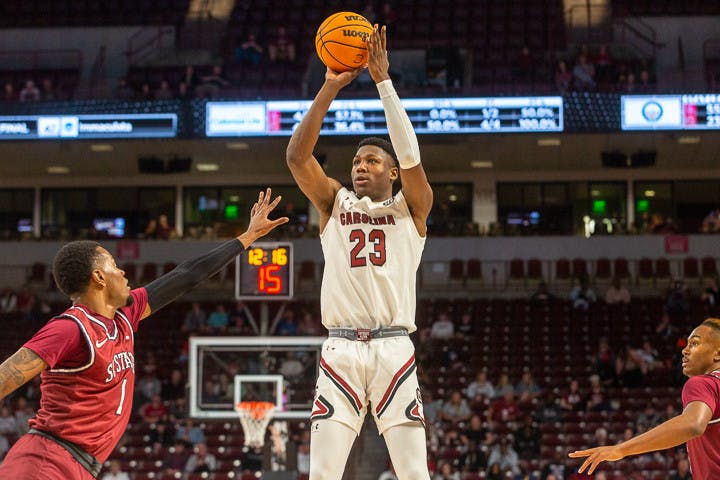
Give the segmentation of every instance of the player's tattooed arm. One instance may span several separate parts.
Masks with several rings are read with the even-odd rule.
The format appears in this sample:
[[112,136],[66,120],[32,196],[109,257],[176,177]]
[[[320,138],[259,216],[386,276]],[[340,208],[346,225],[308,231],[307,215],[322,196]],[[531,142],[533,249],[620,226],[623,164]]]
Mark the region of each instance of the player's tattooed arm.
[[31,350],[23,347],[5,361],[0,366],[0,400],[1,400],[33,378],[48,367],[47,363]]

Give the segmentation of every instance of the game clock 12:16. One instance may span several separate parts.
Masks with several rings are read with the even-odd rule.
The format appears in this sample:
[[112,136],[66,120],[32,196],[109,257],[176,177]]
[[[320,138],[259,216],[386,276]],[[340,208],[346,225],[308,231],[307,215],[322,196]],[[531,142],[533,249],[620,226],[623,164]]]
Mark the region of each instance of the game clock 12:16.
[[288,242],[258,242],[251,246],[236,258],[235,287],[235,296],[237,300],[290,300],[293,295],[293,255],[292,244]]

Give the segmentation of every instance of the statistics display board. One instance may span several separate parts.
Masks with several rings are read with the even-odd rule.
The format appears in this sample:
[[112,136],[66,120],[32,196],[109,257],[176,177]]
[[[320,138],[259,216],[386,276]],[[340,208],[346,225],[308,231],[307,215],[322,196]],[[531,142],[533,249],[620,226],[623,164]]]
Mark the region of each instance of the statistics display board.
[[720,130],[720,94],[686,94],[684,95],[626,96],[621,96],[621,130]]
[[[531,132],[563,132],[563,97],[545,97],[500,97],[403,99],[402,103],[417,134],[449,134]],[[311,105],[311,101],[294,101],[240,102],[208,102],[206,106],[206,137],[266,136],[290,136]],[[332,102],[321,129],[321,135],[350,135],[387,134],[387,127],[381,101],[377,99],[359,100],[336,100]]]
[[155,114],[124,114],[58,115],[10,116],[0,116],[0,140],[69,139],[154,138],[176,138],[178,119],[177,114],[171,113],[157,113]]

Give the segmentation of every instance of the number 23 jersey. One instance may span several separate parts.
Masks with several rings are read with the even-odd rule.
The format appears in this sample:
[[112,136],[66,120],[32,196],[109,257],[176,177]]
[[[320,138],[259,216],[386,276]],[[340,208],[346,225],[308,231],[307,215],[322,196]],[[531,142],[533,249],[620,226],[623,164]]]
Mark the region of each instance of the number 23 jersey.
[[369,197],[358,198],[354,192],[342,187],[336,195],[332,213],[324,230],[320,235],[325,261],[321,293],[321,306],[322,322],[325,327],[376,328],[393,326],[406,327],[410,333],[415,331],[416,287],[416,274],[425,244],[425,238],[418,233],[406,200],[402,192],[383,202],[372,202]]

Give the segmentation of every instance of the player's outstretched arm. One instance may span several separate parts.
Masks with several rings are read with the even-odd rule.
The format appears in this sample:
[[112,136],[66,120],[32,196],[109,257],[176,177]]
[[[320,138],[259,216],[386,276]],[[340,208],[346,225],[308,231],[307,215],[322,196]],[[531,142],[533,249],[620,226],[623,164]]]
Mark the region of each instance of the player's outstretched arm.
[[224,266],[258,239],[266,235],[275,228],[280,225],[288,222],[289,218],[283,217],[272,220],[267,217],[276,207],[281,199],[280,195],[271,201],[272,190],[268,187],[265,192],[260,192],[257,202],[253,205],[247,230],[235,239],[229,241],[217,247],[208,253],[180,264],[173,270],[153,281],[145,287],[148,295],[148,308],[142,318],[170,303],[180,296],[219,271]]
[[322,168],[313,155],[313,151],[318,140],[323,121],[332,102],[340,90],[358,76],[362,69],[339,73],[328,68],[325,77],[325,81],[302,120],[293,133],[286,151],[286,160],[292,175],[300,188],[321,214],[321,228],[331,213],[336,193],[341,187],[340,183],[326,176]]
[[425,235],[426,229],[425,223],[432,206],[433,194],[421,162],[418,141],[411,122],[393,86],[389,73],[389,62],[387,50],[386,27],[379,28],[377,23],[367,42],[369,55],[368,60],[368,70],[378,89],[385,112],[390,138],[401,168],[402,191],[407,201],[416,224],[421,235]]
[[33,378],[48,367],[48,364],[30,349],[22,347],[4,362],[0,366],[0,401]]
[[593,473],[599,464],[604,461],[617,461],[627,456],[667,449],[682,444],[695,437],[702,435],[712,417],[712,412],[709,406],[699,401],[695,401],[688,404],[683,413],[638,436],[617,445],[600,447],[568,453],[570,458],[580,458],[587,457],[579,470],[580,474],[587,469],[589,474]]

